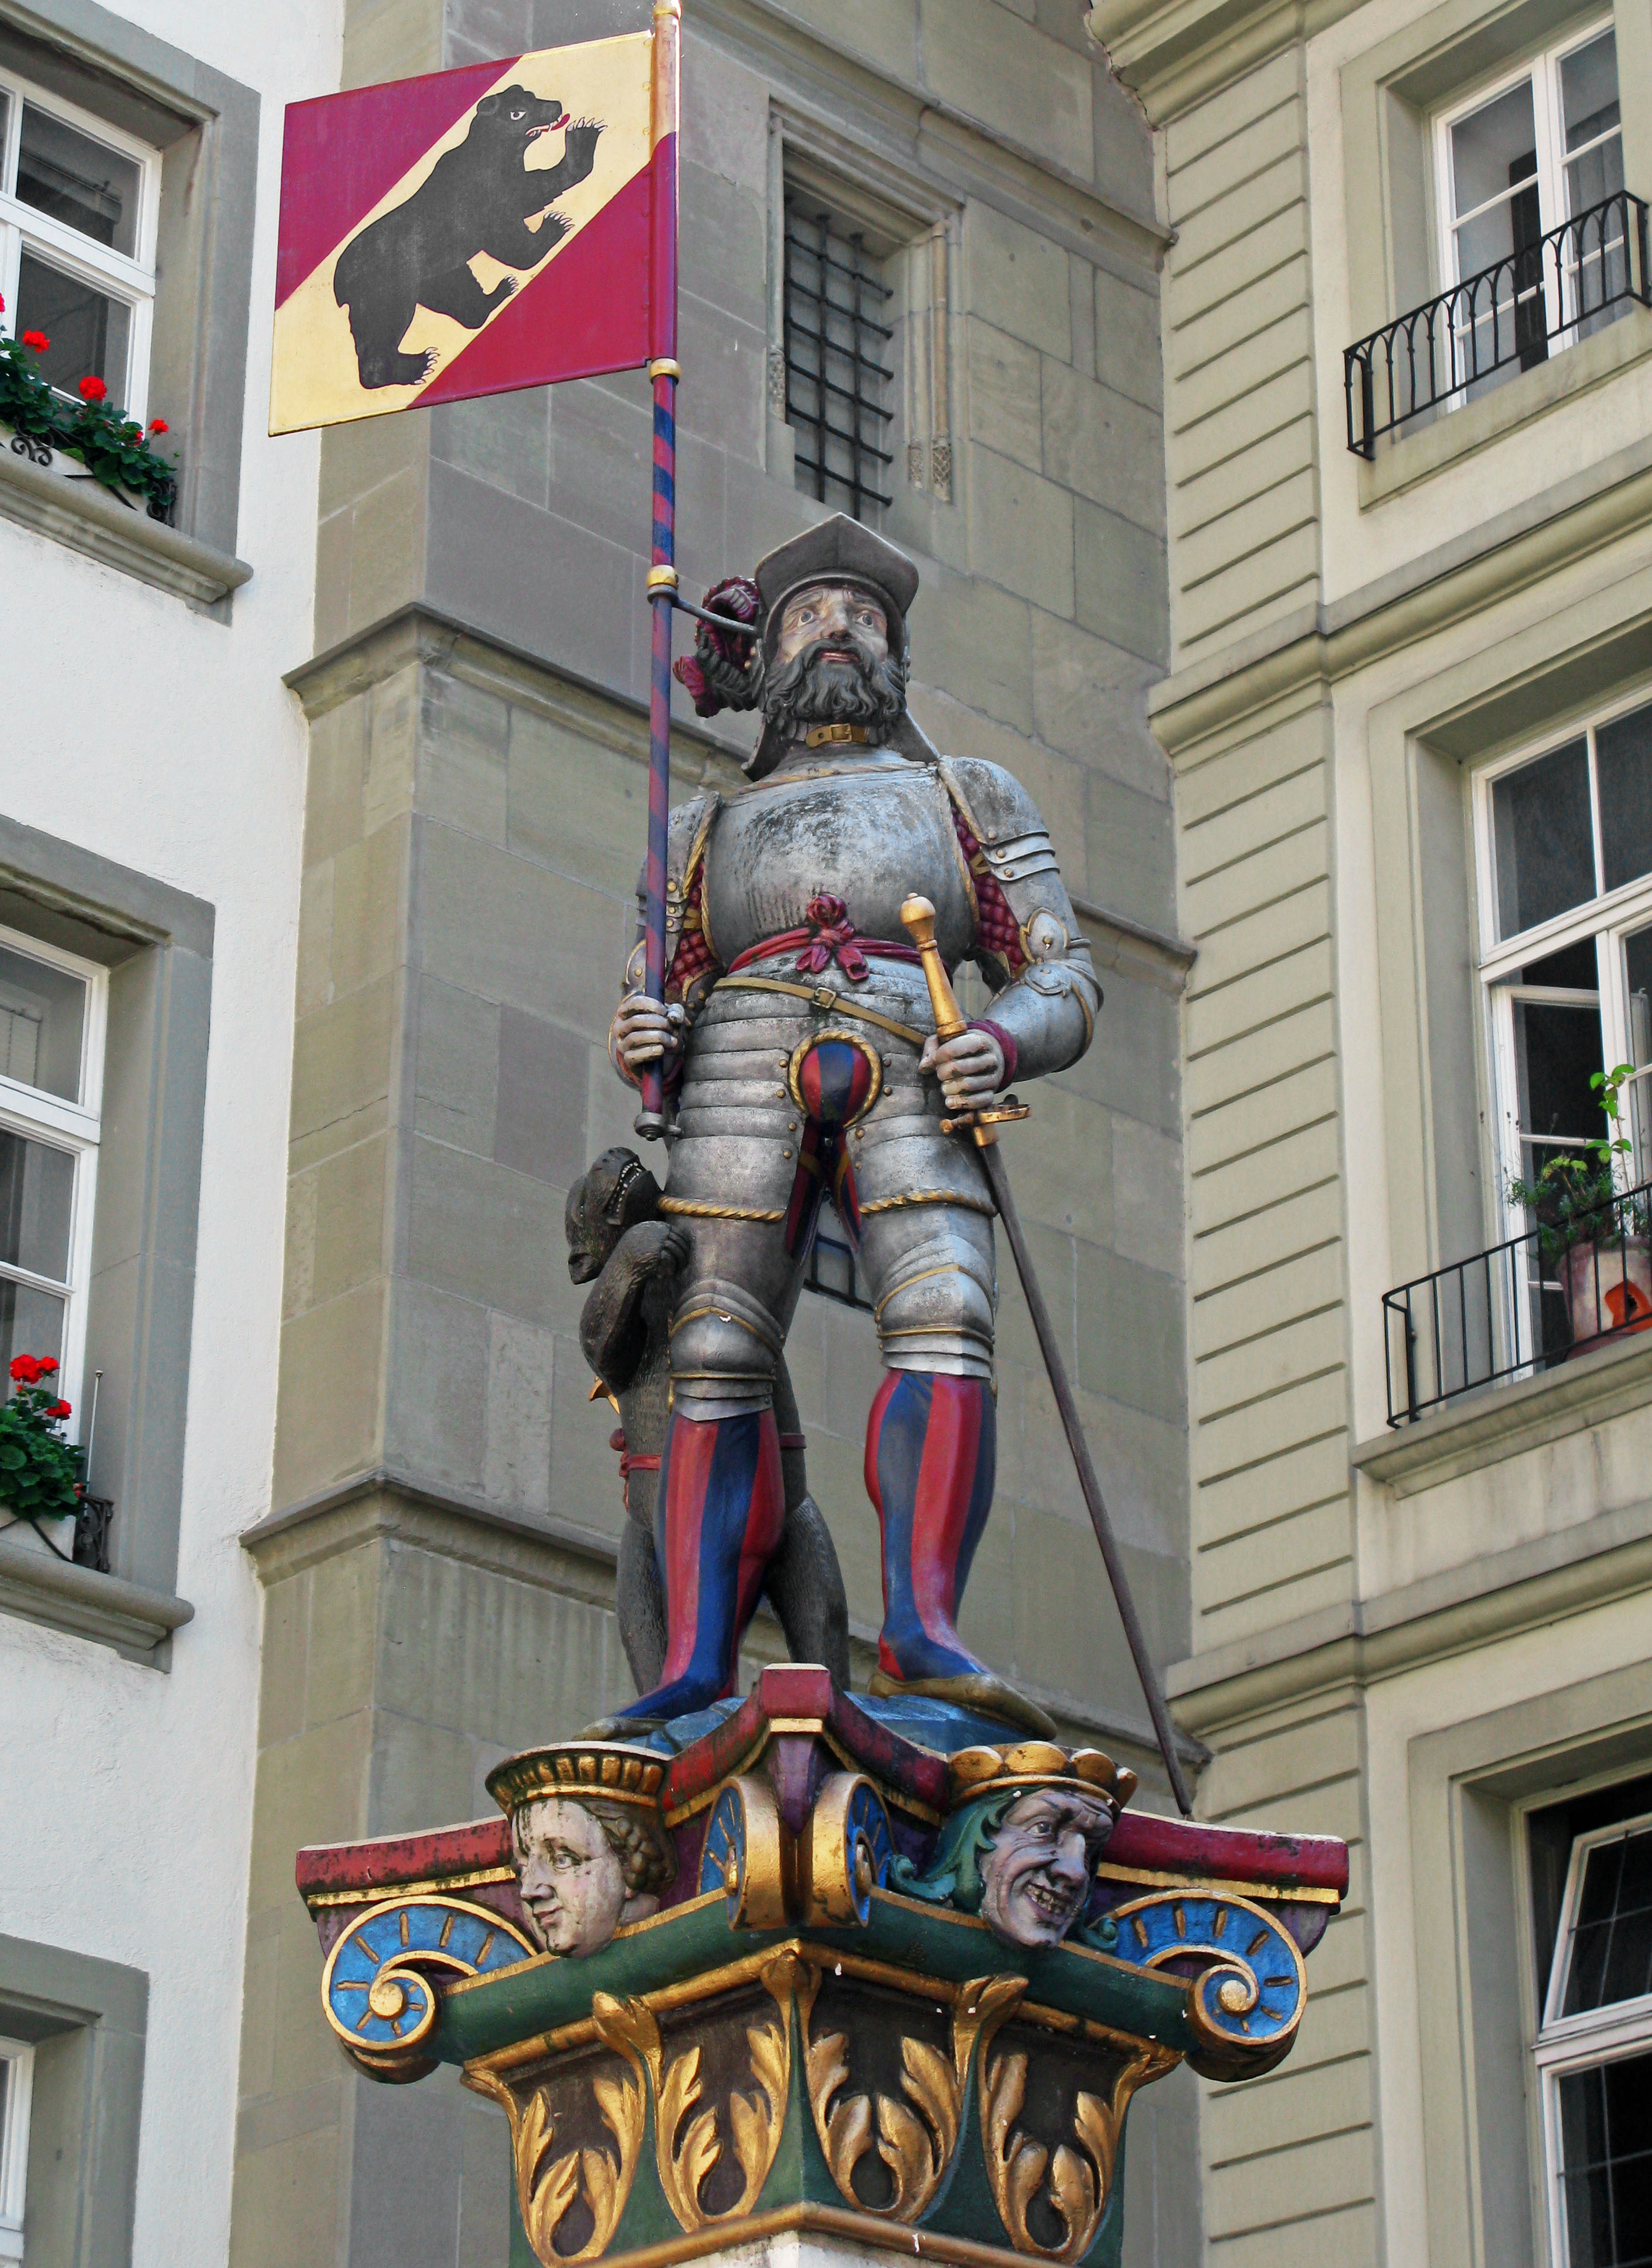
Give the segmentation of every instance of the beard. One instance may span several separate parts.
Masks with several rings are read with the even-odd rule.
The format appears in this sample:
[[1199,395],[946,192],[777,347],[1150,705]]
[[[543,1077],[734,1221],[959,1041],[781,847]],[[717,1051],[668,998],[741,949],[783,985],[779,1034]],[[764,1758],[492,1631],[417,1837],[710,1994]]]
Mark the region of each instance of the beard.
[[818,644],[804,651],[782,667],[765,665],[760,703],[766,721],[785,742],[797,737],[799,728],[825,724],[858,724],[885,733],[899,720],[906,705],[907,669],[904,662],[892,655],[879,660],[853,637],[832,641],[852,650],[855,659],[846,661]]

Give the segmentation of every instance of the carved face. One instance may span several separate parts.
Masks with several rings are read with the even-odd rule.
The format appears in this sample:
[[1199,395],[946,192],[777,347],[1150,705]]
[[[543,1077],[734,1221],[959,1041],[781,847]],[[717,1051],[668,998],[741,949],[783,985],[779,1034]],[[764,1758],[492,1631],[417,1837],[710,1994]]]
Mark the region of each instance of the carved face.
[[884,603],[866,587],[846,581],[825,581],[795,591],[782,608],[764,673],[763,703],[765,717],[785,740],[807,725],[845,722],[887,730],[899,718],[905,703],[906,669],[902,659],[890,652],[890,621]]
[[1112,1831],[1112,1815],[1105,1801],[1060,1789],[1042,1789],[1021,1796],[1006,1814],[992,1845],[979,1861],[984,1890],[980,1915],[1005,1942],[1029,1948],[1054,1946],[1062,1940],[1083,1908],[1095,1861]]
[[599,1821],[580,1804],[556,1796],[536,1800],[518,1811],[512,1827],[518,1876],[534,1934],[546,1951],[578,1956],[596,1952],[609,1942],[620,1921],[650,1910],[657,1901],[628,1898],[621,1864]]
[[782,667],[804,652],[813,652],[824,663],[836,659],[857,667],[864,661],[879,662],[888,658],[887,618],[883,606],[868,592],[849,584],[819,584],[793,593],[783,608],[775,649],[775,662]]

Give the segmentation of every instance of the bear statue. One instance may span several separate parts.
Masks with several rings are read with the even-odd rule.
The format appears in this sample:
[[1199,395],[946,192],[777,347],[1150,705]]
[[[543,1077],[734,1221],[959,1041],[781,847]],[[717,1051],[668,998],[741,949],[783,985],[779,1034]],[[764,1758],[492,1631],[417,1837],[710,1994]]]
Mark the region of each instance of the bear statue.
[[[599,1156],[569,1193],[565,1218],[572,1281],[592,1285],[580,1319],[581,1347],[598,1381],[617,1403],[622,1423],[613,1444],[622,1450],[627,1520],[620,1549],[617,1606],[621,1639],[640,1693],[657,1684],[667,1648],[666,1611],[655,1535],[658,1468],[670,1415],[669,1325],[689,1243],[684,1229],[661,1214],[659,1187],[633,1152],[619,1147]],[[847,1599],[834,1548],[821,1513],[808,1491],[804,1447],[792,1388],[782,1360],[775,1386],[786,1509],[781,1545],[767,1571],[765,1587],[781,1621],[793,1659],[825,1664],[845,1691],[850,1683]]]
[[[468,265],[481,252],[509,268],[536,267],[568,229],[550,206],[592,173],[601,123],[570,120],[559,99],[540,97],[518,84],[481,98],[463,142],[444,152],[414,195],[363,228],[339,256],[333,285],[336,302],[347,308],[363,388],[421,384],[434,368],[434,351],[402,352],[401,340],[421,304],[474,330],[517,289],[517,278],[507,276],[488,291]],[[567,128],[563,158],[554,167],[529,170],[525,160],[534,139],[563,125]]]

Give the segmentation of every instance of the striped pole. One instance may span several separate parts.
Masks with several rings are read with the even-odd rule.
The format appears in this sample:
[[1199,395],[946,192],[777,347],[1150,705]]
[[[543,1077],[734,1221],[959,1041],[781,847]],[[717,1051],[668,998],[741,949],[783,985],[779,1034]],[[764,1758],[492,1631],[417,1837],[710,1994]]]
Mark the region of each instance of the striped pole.
[[[650,257],[650,374],[654,396],[651,561],[647,585],[652,616],[649,826],[645,873],[644,988],[649,998],[662,1000],[664,988],[665,879],[670,793],[670,719],[672,615],[678,582],[675,563],[675,392],[680,372],[676,356],[678,206],[678,146],[680,0],[654,0],[655,41],[651,127],[653,186]],[[655,1064],[642,1074],[642,1107],[634,1123],[640,1137],[658,1140],[666,1131],[663,1069]]]

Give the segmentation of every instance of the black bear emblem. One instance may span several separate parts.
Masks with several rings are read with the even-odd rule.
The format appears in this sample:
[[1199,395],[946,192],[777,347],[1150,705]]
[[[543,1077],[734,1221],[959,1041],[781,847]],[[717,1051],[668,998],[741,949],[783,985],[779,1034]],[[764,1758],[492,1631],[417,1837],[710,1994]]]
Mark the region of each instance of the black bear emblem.
[[[451,316],[474,331],[517,289],[517,278],[506,276],[489,291],[478,282],[468,263],[480,252],[517,269],[535,267],[567,231],[568,224],[549,210],[554,202],[591,173],[601,123],[569,120],[562,102],[518,85],[488,94],[478,103],[464,142],[445,151],[414,195],[370,225],[343,249],[334,271],[334,298],[348,310],[363,388],[417,384],[430,375],[434,352],[403,353],[400,345],[418,305]],[[567,125],[564,156],[554,168],[527,169],[527,151],[540,135]],[[539,216],[537,232],[526,224]]]

